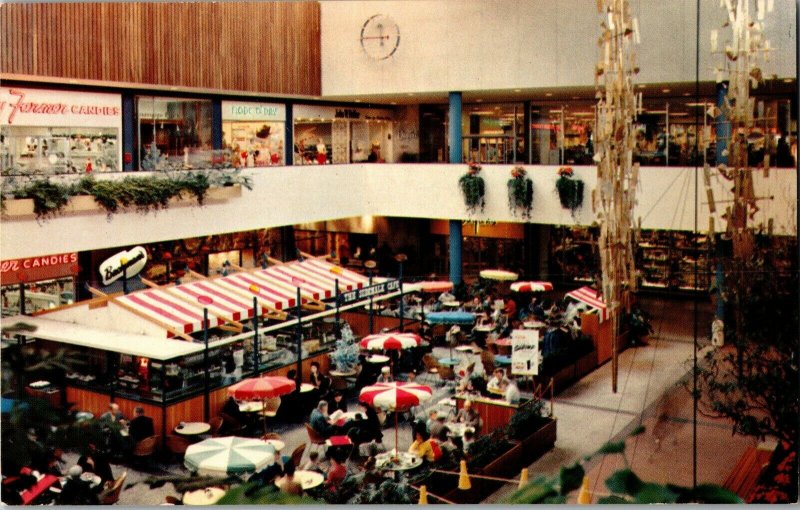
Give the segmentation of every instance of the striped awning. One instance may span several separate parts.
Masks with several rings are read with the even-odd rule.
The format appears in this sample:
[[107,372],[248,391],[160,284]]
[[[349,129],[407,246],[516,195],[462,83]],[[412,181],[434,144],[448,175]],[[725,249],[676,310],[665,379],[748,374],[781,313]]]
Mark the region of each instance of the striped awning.
[[270,267],[259,272],[267,275],[293,288],[300,287],[302,292],[306,292],[320,300],[334,297],[335,293],[336,282],[337,278],[339,282],[339,291],[343,292],[361,288],[369,284],[369,279],[363,275],[320,259],[307,259],[303,261],[297,261]]
[[[234,321],[241,321],[254,317],[253,300],[245,295],[232,292],[220,285],[216,284],[214,280],[206,280],[204,281],[195,281],[171,287],[170,292],[176,295],[181,295],[193,301],[201,304],[206,303],[210,312],[227,317]],[[258,312],[263,313],[263,309]]]
[[[203,306],[199,302],[195,305],[174,296],[163,289],[149,289],[128,294],[117,298],[118,302],[124,305],[135,309],[140,313],[150,318],[154,321],[173,330],[187,334],[203,330]],[[215,327],[225,322],[215,317],[209,316],[209,327]]]
[[232,275],[215,279],[214,282],[236,292],[257,297],[259,301],[277,310],[282,310],[296,306],[295,293],[287,289],[271,287],[261,280],[248,273],[237,273]]
[[601,322],[608,318],[608,313],[606,305],[602,299],[598,297],[598,293],[593,289],[587,286],[585,286],[567,293],[566,296],[586,304],[593,309],[597,310]]

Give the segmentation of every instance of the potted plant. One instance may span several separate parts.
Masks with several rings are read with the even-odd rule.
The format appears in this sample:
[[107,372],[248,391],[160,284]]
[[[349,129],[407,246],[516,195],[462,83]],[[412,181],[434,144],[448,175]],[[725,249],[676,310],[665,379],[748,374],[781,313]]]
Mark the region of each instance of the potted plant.
[[482,168],[477,162],[470,162],[467,173],[462,176],[459,180],[459,185],[468,211],[474,213],[479,209],[483,211],[485,204],[485,184],[483,179],[479,174]]
[[349,325],[345,323],[341,329],[341,338],[336,341],[336,349],[330,353],[331,362],[335,365],[337,372],[348,373],[354,372],[358,361],[359,349],[359,345],[355,342],[355,338]]
[[584,184],[581,180],[574,178],[574,173],[571,167],[565,166],[558,169],[558,173],[559,177],[556,182],[556,187],[562,207],[566,209],[570,209],[573,213],[577,208],[581,207],[583,200]]
[[530,218],[531,214],[533,198],[533,184],[531,179],[526,176],[526,170],[520,166],[515,166],[511,172],[512,178],[507,181],[509,206],[511,211],[515,216],[518,209],[524,218]]

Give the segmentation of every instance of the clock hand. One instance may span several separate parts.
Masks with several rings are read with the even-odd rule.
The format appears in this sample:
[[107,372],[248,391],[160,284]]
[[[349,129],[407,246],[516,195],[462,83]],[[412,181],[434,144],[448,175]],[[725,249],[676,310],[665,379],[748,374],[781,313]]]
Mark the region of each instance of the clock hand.
[[362,40],[374,39],[387,40],[388,40],[390,36],[386,35],[387,36],[376,36],[366,37],[362,37]]

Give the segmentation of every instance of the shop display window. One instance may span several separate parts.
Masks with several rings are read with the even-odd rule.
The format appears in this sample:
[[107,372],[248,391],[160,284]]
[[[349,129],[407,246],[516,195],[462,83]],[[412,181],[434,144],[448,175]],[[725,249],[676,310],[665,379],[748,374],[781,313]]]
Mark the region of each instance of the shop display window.
[[214,164],[214,152],[212,148],[212,102],[208,100],[137,96],[138,142],[140,167],[145,170],[208,168]]
[[295,164],[301,165],[318,164],[341,163],[345,161],[334,161],[332,157],[333,144],[332,140],[333,134],[333,119],[325,119],[304,121],[299,119],[294,125],[294,135],[295,143],[294,150]]
[[259,167],[285,164],[284,145],[284,122],[250,122],[236,121],[234,122],[223,122],[223,135],[225,146],[230,152],[232,156],[232,163],[234,167]]
[[54,174],[119,171],[119,128],[45,127],[17,126],[1,126],[0,131],[0,164],[3,175],[22,174]]
[[10,316],[22,313],[22,307],[20,301],[21,289],[24,296],[24,313],[30,314],[38,311],[52,309],[64,305],[73,303],[75,296],[73,277],[67,277],[51,280],[14,285],[2,286],[2,316]]
[[525,148],[524,123],[524,112],[522,104],[501,105],[489,104],[465,105],[462,120],[462,152],[464,161],[474,161],[482,163],[497,163],[504,164],[520,162],[524,163],[526,159]]

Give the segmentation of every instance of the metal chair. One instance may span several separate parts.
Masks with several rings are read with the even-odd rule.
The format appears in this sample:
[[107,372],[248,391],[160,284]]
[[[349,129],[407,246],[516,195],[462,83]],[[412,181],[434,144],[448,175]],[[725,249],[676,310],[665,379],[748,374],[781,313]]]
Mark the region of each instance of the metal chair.
[[[99,496],[100,505],[112,505],[118,502],[124,482],[127,476],[127,470],[120,477],[116,479],[110,487],[102,491]],[[154,436],[157,440],[157,436]]]
[[326,438],[321,435],[314,430],[309,423],[305,423],[305,428],[306,428],[310,444],[313,446],[321,446],[323,450],[323,454],[326,444]]
[[183,457],[187,449],[191,444],[190,440],[184,437],[170,434],[166,438],[166,447],[171,456],[179,460]]
[[132,455],[137,463],[147,463],[152,457],[155,452],[158,441],[161,436],[155,435],[143,439],[134,445]]

